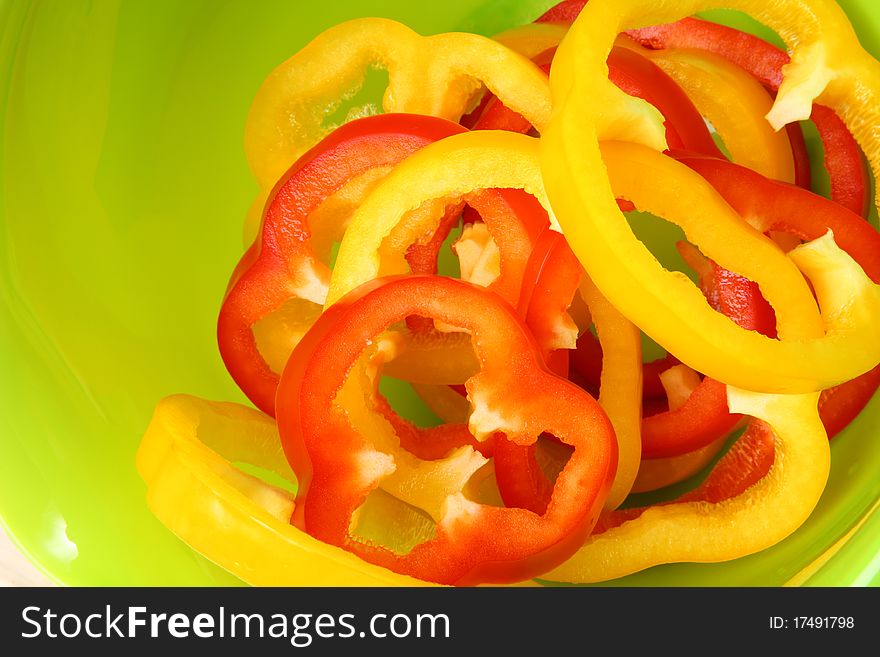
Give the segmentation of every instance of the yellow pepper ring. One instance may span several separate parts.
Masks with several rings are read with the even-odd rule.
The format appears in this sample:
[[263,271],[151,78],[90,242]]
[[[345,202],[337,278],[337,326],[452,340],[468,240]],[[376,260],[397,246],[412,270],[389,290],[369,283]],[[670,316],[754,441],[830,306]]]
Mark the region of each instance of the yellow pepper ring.
[[[548,193],[569,243],[602,293],[625,315],[686,364],[710,376],[742,388],[775,393],[801,393],[826,388],[859,375],[880,362],[880,345],[876,328],[880,319],[880,292],[848,258],[832,256],[843,269],[836,273],[816,266],[809,274],[847,288],[850,299],[835,308],[822,308],[829,329],[825,339],[773,341],[734,326],[695,300],[669,298],[667,286],[657,286],[652,294],[642,293],[656,269],[636,267],[630,263],[644,249],[631,234],[620,229],[627,224],[616,205],[599,146],[600,141],[622,137],[618,108],[633,101],[609,81],[606,60],[617,34],[631,28],[672,21],[718,6],[743,10],[777,31],[793,49],[791,62],[784,69],[785,77],[768,118],[774,127],[809,117],[814,99],[835,109],[861,145],[876,174],[880,168],[880,135],[875,132],[880,119],[880,65],[862,49],[843,11],[829,0],[800,0],[784,3],[765,3],[754,0],[688,0],[672,3],[631,0],[594,0],[588,3],[558,50],[550,78],[555,110],[541,140],[542,168]],[[826,244],[820,248],[829,253],[834,249]]]
[[613,425],[618,444],[618,462],[616,474],[604,506],[605,509],[615,509],[624,501],[631,491],[638,474],[641,461],[642,358],[640,331],[605,299],[588,276],[583,276],[579,291],[589,307],[603,353],[598,400]]
[[410,272],[399,248],[392,254],[383,253],[383,243],[394,232],[412,232],[412,236],[397,236],[396,243],[410,244],[416,235],[423,234],[426,227],[407,221],[408,215],[429,202],[438,199],[456,199],[476,190],[487,189],[522,189],[533,195],[550,214],[552,225],[556,225],[545,193],[538,160],[538,140],[528,136],[502,131],[476,131],[452,136],[433,143],[415,153],[402,162],[376,186],[354,215],[340,246],[325,305],[325,309],[359,285],[382,276]]
[[[680,226],[689,241],[699,247],[702,253],[723,267],[758,283],[762,293],[775,310],[779,337],[783,340],[818,338],[824,335],[824,327],[811,291],[801,273],[780,247],[736,213],[704,178],[682,163],[639,144],[610,141],[599,144],[614,195],[632,201],[638,209],[655,214]],[[663,269],[646,248],[642,247],[631,255],[619,273],[622,279],[651,273],[651,280],[645,287],[646,294],[655,294],[669,315],[679,314],[677,302],[699,307],[708,314],[712,312],[701,291],[684,275]],[[641,243],[632,235],[627,222],[615,225],[615,233],[605,233],[607,239],[615,238],[621,244],[636,247]],[[726,320],[723,325],[735,326],[732,321]]]
[[830,468],[829,444],[817,412],[818,393],[799,395],[767,395],[728,388],[728,401],[732,412],[748,414],[769,424],[775,434],[775,450],[773,464],[767,474],[741,494],[716,503],[682,502],[651,507],[638,517],[590,538],[576,554],[562,565],[541,578],[546,580],[584,583],[608,580],[664,563],[683,562],[715,562],[729,560],[765,549],[789,535],[807,519],[823,492]]
[[423,37],[402,24],[389,19],[365,18],[341,23],[323,32],[296,54],[276,68],[266,79],[255,96],[245,128],[245,145],[249,164],[263,190],[268,190],[296,159],[335,126],[325,124],[326,117],[358,89],[368,68],[377,65],[388,71],[388,86],[383,99],[383,111],[433,115],[457,121],[483,85],[510,107],[524,116],[540,131],[547,122],[551,110],[547,76],[527,58],[486,37],[464,33],[449,33]]
[[292,495],[236,468],[230,461],[245,462],[270,470],[287,480],[296,481],[283,455],[275,424],[267,415],[237,404],[207,401],[186,395],[175,395],[160,401],[137,453],[137,467],[148,488],[147,503],[161,522],[195,550],[251,585],[292,586],[423,586],[429,584],[370,564],[341,549],[324,543],[289,525],[293,504]]
[[[340,245],[325,304],[325,309],[356,287],[381,276],[410,273],[409,266],[405,259],[405,246],[436,229],[440,214],[430,208],[441,208],[473,191],[484,189],[522,189],[536,197],[545,209],[549,209],[538,164],[538,139],[502,131],[477,131],[438,141],[408,157],[374,188],[355,213]],[[386,373],[412,382],[426,384],[461,384],[479,369],[470,346],[470,336],[459,332],[430,335],[425,341],[418,335],[410,336],[398,355],[388,363]]]
[[[613,276],[607,276],[615,294],[626,297],[620,310],[689,366],[723,382],[760,391],[789,392],[820,390],[849,379],[874,366],[880,358],[880,343],[877,339],[880,316],[880,290],[851,258],[837,247],[830,235],[793,250],[786,258],[781,249],[734,214],[706,182],[678,162],[638,144],[607,142],[601,144],[614,195],[630,199],[639,207],[681,224],[688,238],[722,266],[755,281],[776,311],[780,341],[743,329],[723,315],[714,311],[694,284],[682,274],[665,270],[631,231],[626,221],[615,221],[591,239],[605,249],[584,268],[605,272],[602,266],[613,262]],[[810,279],[823,312],[819,318],[810,292],[800,274],[789,259]],[[698,217],[691,210],[701,208]]]

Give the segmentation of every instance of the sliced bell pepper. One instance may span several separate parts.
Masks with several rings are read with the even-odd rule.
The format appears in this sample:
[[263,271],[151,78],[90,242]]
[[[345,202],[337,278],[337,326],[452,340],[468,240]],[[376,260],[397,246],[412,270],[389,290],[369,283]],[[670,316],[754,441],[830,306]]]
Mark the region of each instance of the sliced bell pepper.
[[419,586],[427,583],[392,572],[365,562],[339,548],[326,544],[289,524],[294,505],[293,494],[246,473],[232,464],[240,462],[262,467],[294,485],[296,480],[285,458],[273,419],[257,411],[237,404],[208,401],[186,395],[174,395],[159,402],[137,453],[137,469],[147,486],[147,502],[152,512],[177,536],[200,553],[249,584],[268,586]]
[[[801,240],[817,239],[830,229],[838,246],[855,260],[874,283],[880,283],[880,233],[855,213],[836,203],[802,190],[771,181],[750,170],[724,161],[681,154],[677,158],[699,173],[717,189],[729,204],[758,230],[788,233]],[[840,432],[865,406],[880,384],[880,365],[859,377],[823,391],[819,403],[819,412],[830,438]],[[757,323],[766,324],[774,315],[760,294],[750,290],[746,295],[737,295],[728,288],[719,288],[715,294],[723,312],[747,316]],[[718,280],[720,269],[716,265],[712,280]],[[731,296],[738,307],[731,308]],[[749,303],[741,303],[747,295]]]
[[806,520],[822,494],[830,468],[830,452],[827,439],[816,409],[818,393],[795,395],[767,395],[728,388],[730,410],[755,417],[746,432],[719,462],[702,485],[675,501],[646,508],[620,510],[603,514],[594,533],[573,558],[541,578],[546,580],[583,583],[604,581],[660,564],[679,562],[715,562],[733,559],[765,549],[788,536]]
[[[621,275],[627,265],[632,269],[632,243],[619,226],[622,222],[609,183],[603,178],[586,187],[575,182],[604,167],[598,143],[620,132],[614,120],[621,93],[607,81],[605,60],[617,34],[632,27],[674,21],[697,11],[713,8],[716,3],[700,0],[651,5],[625,0],[612,4],[600,1],[587,4],[558,51],[551,76],[554,110],[551,123],[542,134],[543,174],[554,208],[579,259],[588,265],[588,272],[610,301],[667,348],[697,370],[747,388],[779,392],[816,390],[833,386],[869,370],[880,362],[876,339],[869,336],[868,326],[876,324],[876,290],[864,280],[849,289],[848,312],[831,312],[848,325],[845,336],[837,327],[827,339],[795,346],[782,337],[768,352],[757,345],[772,346],[752,333],[745,342],[730,340],[729,325],[707,323],[679,293],[668,294],[683,282],[657,284],[654,295],[631,294],[649,281],[639,276]],[[734,0],[726,6],[748,12],[788,39],[794,51],[768,119],[775,128],[809,117],[814,98],[836,110],[861,146],[875,171],[880,170],[880,138],[872,128],[874,121],[865,115],[880,92],[880,64],[862,49],[844,13],[835,3],[824,0],[806,0],[793,5],[767,4],[749,0]],[[827,289],[845,287],[858,277],[848,262],[837,275],[838,283],[819,286]],[[688,320],[667,322],[666,308]],[[659,297],[674,301],[667,306]],[[644,303],[650,295],[655,301]]]
[[[327,219],[317,235],[311,223],[324,202],[351,180],[371,172],[386,173],[388,169],[427,144],[462,131],[461,127],[446,120],[425,116],[388,114],[350,122],[338,129],[298,160],[277,185],[266,208],[259,238],[244,255],[233,273],[218,319],[218,344],[226,366],[235,381],[258,408],[270,414],[274,413],[274,397],[280,372],[295,344],[319,314],[326,295],[331,272],[320,256],[319,238],[327,249],[345,231],[344,216]],[[260,345],[257,339],[258,333],[265,337]]]
[[[545,359],[552,368],[554,352],[547,358],[546,352],[553,347],[566,349],[565,353],[574,346],[572,338],[576,331],[566,324],[567,310],[576,291],[580,290],[604,347],[610,354],[601,372],[601,382],[597,386],[599,403],[606,412],[614,428],[618,447],[618,460],[615,478],[604,507],[615,508],[628,496],[637,472],[641,456],[639,379],[641,355],[640,335],[637,329],[617,312],[598,292],[592,282],[582,277],[582,268],[560,233],[548,230],[540,237],[527,267],[527,276],[520,302],[519,311],[545,352]],[[495,459],[495,475],[500,493],[506,504],[542,513],[549,502],[552,485],[540,467],[535,446],[522,446],[502,438],[496,442]],[[560,333],[568,337],[562,344],[557,338]]]
[[[877,320],[880,316],[880,291],[849,256],[837,249],[832,240],[818,240],[814,249],[798,248],[786,256],[768,239],[742,221],[705,181],[691,178],[671,159],[636,143],[604,142],[599,152],[600,164],[612,178],[589,186],[573,185],[569,175],[578,170],[580,179],[595,166],[587,156],[591,148],[572,149],[555,133],[542,138],[544,180],[554,189],[554,211],[565,218],[566,237],[603,294],[652,338],[691,367],[715,379],[763,391],[786,392],[823,389],[848,380],[874,367],[880,360],[880,341],[876,341]],[[682,275],[664,270],[632,232],[613,201],[622,196],[639,207],[682,225],[690,241],[723,267],[756,282],[776,312],[780,341],[743,329],[710,307],[698,289]],[[591,123],[579,115],[575,128],[565,103],[560,111],[566,133]],[[811,293],[797,267],[811,279],[823,313],[820,321]],[[694,207],[702,208],[698,218],[691,215]],[[592,100],[592,107],[604,106]]]
[[[359,288],[326,310],[298,346],[283,373],[278,392],[278,425],[284,448],[300,482],[293,522],[321,540],[344,548],[372,563],[435,582],[463,584],[518,581],[539,574],[572,554],[590,533],[614,476],[616,449],[613,428],[598,403],[580,389],[546,370],[533,338],[510,306],[485,289],[444,277],[411,275],[378,279]],[[481,370],[465,384],[474,409],[469,419],[470,432],[480,440],[500,432],[517,443],[528,445],[546,431],[573,447],[572,455],[557,478],[547,511],[541,517],[525,510],[488,506],[450,494],[427,538],[405,551],[396,551],[371,541],[359,540],[353,530],[359,510],[384,479],[393,475],[399,464],[398,456],[374,444],[375,437],[339,411],[337,395],[365,348],[390,326],[411,315],[433,318],[470,332]]]
[[245,146],[249,163],[262,189],[269,190],[296,159],[337,126],[324,124],[326,117],[361,86],[365,71],[373,64],[388,70],[388,85],[383,98],[383,110],[436,116],[457,121],[482,83],[541,130],[548,118],[550,109],[549,94],[546,77],[526,58],[488,38],[469,33],[449,33],[423,37],[402,24],[388,19],[364,18],[341,23],[326,30],[269,74],[255,95],[245,127]]

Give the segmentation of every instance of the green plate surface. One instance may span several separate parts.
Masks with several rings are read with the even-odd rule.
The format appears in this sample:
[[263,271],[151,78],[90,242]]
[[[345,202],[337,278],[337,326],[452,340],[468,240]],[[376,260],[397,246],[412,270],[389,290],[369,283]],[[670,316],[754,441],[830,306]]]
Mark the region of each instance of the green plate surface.
[[[265,75],[320,31],[344,19],[368,15],[393,17],[424,33],[463,29],[490,34],[535,18],[552,0],[451,0],[435,4],[396,0],[313,2],[302,0],[225,1],[219,0],[0,0],[0,102],[2,159],[0,163],[0,516],[11,537],[42,570],[61,583],[73,585],[218,585],[238,581],[194,553],[163,528],[145,506],[145,487],[133,467],[136,447],[158,398],[182,391],[213,399],[244,400],[225,372],[215,345],[215,317],[228,277],[242,249],[242,221],[257,188],[246,167],[241,137],[250,101]],[[818,508],[803,529],[773,549],[726,564],[662,566],[618,581],[623,585],[780,585],[837,544],[840,549],[805,583],[831,586],[880,583],[880,518],[870,513],[880,496],[880,401],[876,400],[849,430],[833,442],[833,476]],[[869,0],[843,2],[865,44],[879,53],[880,6]]]

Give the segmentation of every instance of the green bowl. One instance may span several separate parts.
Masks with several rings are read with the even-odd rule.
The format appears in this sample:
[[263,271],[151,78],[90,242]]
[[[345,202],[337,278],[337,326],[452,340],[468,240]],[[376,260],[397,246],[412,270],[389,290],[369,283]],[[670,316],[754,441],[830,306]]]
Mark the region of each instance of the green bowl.
[[[145,505],[145,488],[134,468],[135,451],[158,398],[182,391],[213,399],[244,400],[226,373],[215,346],[215,319],[228,277],[242,250],[242,221],[257,190],[246,165],[241,141],[249,102],[266,74],[320,31],[344,19],[371,14],[394,18],[425,34],[460,29],[491,34],[533,19],[553,0],[451,0],[435,5],[395,0],[308,2],[301,0],[152,0],[0,0],[0,106],[3,132],[0,171],[0,424],[0,516],[13,541],[52,579],[69,585],[225,585],[239,582],[182,544],[153,517]],[[797,575],[801,584],[864,585],[880,583],[880,514],[874,513],[880,495],[879,400],[875,401],[833,445],[833,469],[829,486],[811,519],[793,536],[770,550],[725,564],[660,566],[615,582],[626,585],[781,585]],[[865,43],[879,53],[880,7],[869,0],[842,1]]]

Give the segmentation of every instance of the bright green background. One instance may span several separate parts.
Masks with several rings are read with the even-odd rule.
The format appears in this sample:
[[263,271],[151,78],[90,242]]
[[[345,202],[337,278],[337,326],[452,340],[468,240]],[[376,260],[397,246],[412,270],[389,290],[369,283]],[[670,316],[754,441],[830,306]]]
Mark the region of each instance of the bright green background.
[[[249,103],[264,76],[321,30],[344,19],[367,14],[393,17],[424,33],[464,28],[488,34],[534,19],[552,0],[452,0],[434,5],[397,0],[358,1],[86,0],[0,0],[0,114],[3,118],[0,167],[0,514],[11,535],[42,569],[61,583],[90,585],[227,584],[237,581],[188,549],[153,519],[144,502],[145,488],[134,470],[134,452],[157,399],[172,392],[186,392],[214,399],[243,400],[225,372],[215,347],[214,320],[229,275],[242,249],[241,225],[256,190],[245,163],[241,137]],[[663,566],[628,578],[620,583],[647,585],[779,585],[824,550],[865,514],[880,494],[880,452],[876,445],[880,404],[877,400],[834,445],[832,481],[813,517],[796,535],[767,552],[727,564]],[[878,583],[880,520],[875,517],[811,583],[838,585]],[[866,0],[843,2],[869,46],[879,46],[880,11]]]

